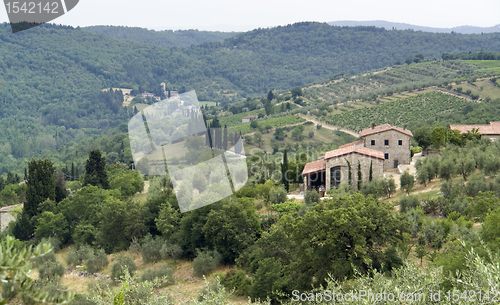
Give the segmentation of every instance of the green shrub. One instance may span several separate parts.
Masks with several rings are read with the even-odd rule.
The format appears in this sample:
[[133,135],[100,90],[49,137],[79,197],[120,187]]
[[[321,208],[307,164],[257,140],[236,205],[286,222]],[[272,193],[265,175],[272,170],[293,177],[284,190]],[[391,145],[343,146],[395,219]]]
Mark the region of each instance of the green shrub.
[[53,251],[57,251],[61,249],[61,247],[62,241],[58,238],[53,236],[48,238],[43,238],[41,241],[41,243],[46,243],[50,244]]
[[380,197],[384,195],[385,195],[387,187],[386,188],[387,181],[383,179],[379,179],[375,178],[373,180],[368,182],[369,183],[363,183],[361,189],[361,193],[366,196],[370,194],[374,195],[376,197]]
[[140,249],[142,256],[143,261],[147,263],[148,262],[156,262],[161,259],[161,254],[160,252],[162,248],[165,243],[160,237],[157,237],[153,238],[149,233],[143,240],[142,245]]
[[2,298],[5,299],[10,299],[16,296],[17,293],[16,292],[14,289],[14,287],[13,283],[9,281],[10,282],[6,282],[2,283]]
[[134,237],[133,236],[132,241],[129,247],[130,253],[133,255],[137,255],[140,251],[140,244],[137,238],[138,237]]
[[315,190],[310,190],[312,191],[307,191],[304,197],[304,200],[306,204],[310,205],[314,203],[318,203],[321,197],[319,193]]
[[31,259],[31,261],[34,267],[37,268],[38,268],[47,262],[56,262],[57,260],[54,251],[50,251],[50,252],[43,256],[36,257]]
[[442,213],[447,217],[450,213],[455,212],[461,215],[467,215],[470,210],[471,204],[469,200],[464,196],[463,195],[452,199],[443,201],[443,205],[441,208]]
[[283,187],[279,186],[280,187],[272,187],[269,194],[270,202],[273,204],[278,204],[287,201],[287,193],[285,189]]
[[193,267],[194,275],[198,277],[202,277],[204,275],[208,275],[218,267],[220,263],[222,258],[220,254],[216,251],[203,251],[205,252],[198,251],[198,255],[193,261]]
[[225,287],[231,290],[234,289],[234,294],[238,296],[244,296],[248,295],[250,290],[251,284],[251,280],[247,277],[245,272],[242,270],[230,270],[225,277],[221,282]]
[[89,251],[85,261],[87,267],[87,271],[90,273],[95,273],[109,265],[109,262],[105,253],[103,249],[100,249],[96,251]]
[[87,256],[88,253],[91,248],[88,246],[84,245],[77,247],[75,246],[69,247],[66,258],[66,262],[69,266],[73,266],[82,265],[84,260]]
[[112,271],[111,278],[114,280],[118,280],[125,275],[123,266],[127,266],[129,272],[131,276],[132,276],[137,269],[137,266],[135,265],[133,257],[129,255],[119,255],[115,258],[115,262],[112,266]]
[[70,305],[96,305],[96,303],[88,299],[83,295],[77,294],[73,300],[68,303]]
[[49,281],[53,281],[63,276],[65,271],[64,267],[58,262],[56,261],[48,261],[44,263],[38,268],[39,270],[39,279],[41,279]]
[[399,202],[400,208],[400,212],[403,213],[410,210],[414,208],[420,207],[420,199],[416,196],[411,196],[407,195],[407,196],[402,197]]
[[180,257],[182,253],[182,249],[179,245],[175,244],[163,244],[162,249],[161,247],[160,254],[162,259],[172,258],[175,264],[176,259]]
[[423,222],[422,229],[422,233],[425,238],[426,243],[431,245],[437,249],[439,249],[443,243],[446,237],[446,235],[445,230],[441,224],[438,220],[428,220]]
[[162,286],[172,285],[176,282],[173,276],[174,272],[167,264],[164,263],[159,266],[154,268],[155,269],[149,269],[145,270],[141,276],[141,281],[148,281],[152,282],[157,278],[161,280],[162,280]]

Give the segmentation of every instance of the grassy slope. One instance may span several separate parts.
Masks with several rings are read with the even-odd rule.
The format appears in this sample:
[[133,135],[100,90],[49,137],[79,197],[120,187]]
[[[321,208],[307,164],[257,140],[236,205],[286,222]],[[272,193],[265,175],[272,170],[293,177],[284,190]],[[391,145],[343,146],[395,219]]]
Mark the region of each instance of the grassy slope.
[[[203,278],[194,277],[193,272],[192,261],[184,260],[177,260],[175,264],[171,259],[157,262],[156,264],[166,263],[174,270],[175,284],[157,290],[158,293],[163,293],[170,294],[176,304],[187,302],[196,298],[200,290],[205,286],[205,282]],[[71,268],[65,263],[68,247],[57,252],[56,256],[59,262],[68,270],[62,278],[63,285],[73,292],[83,294],[88,294],[88,284],[95,279],[89,277],[81,277],[76,274],[76,270],[83,270],[83,268]],[[155,263],[144,263],[140,254],[134,256],[134,261],[137,266],[136,275],[140,276],[147,269],[154,268]],[[120,252],[108,255],[108,259],[110,263],[106,268],[100,271],[100,274],[106,275],[110,275],[113,262],[113,258],[120,254],[131,254],[127,251]],[[217,274],[224,274],[230,270],[233,266],[227,266],[223,265],[218,268],[207,278],[208,282],[214,280]],[[245,297],[237,297],[231,296],[230,301],[234,304],[242,304],[246,303]],[[117,291],[120,286],[118,285],[114,287]]]

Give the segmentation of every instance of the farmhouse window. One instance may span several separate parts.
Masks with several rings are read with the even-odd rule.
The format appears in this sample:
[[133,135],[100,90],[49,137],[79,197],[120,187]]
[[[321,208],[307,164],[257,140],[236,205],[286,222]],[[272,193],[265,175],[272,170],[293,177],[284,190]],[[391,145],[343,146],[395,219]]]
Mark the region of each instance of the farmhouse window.
[[389,140],[384,140],[384,145],[387,145],[385,146],[389,145]]
[[375,140],[371,140],[371,145],[374,146],[375,144]]
[[387,153],[385,153],[384,156],[385,159],[389,159],[389,154]]
[[402,143],[402,140],[399,140],[398,142],[398,146],[399,144],[401,147]]

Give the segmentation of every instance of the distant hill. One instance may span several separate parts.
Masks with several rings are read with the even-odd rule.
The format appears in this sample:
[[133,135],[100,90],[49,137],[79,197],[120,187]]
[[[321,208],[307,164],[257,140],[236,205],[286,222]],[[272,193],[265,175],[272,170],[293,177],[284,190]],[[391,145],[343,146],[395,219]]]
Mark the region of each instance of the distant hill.
[[195,30],[180,30],[176,31],[168,30],[156,31],[138,27],[110,26],[90,26],[83,28],[84,30],[121,39],[131,40],[144,43],[148,43],[159,46],[170,47],[188,47],[201,44],[207,42],[214,42],[221,41],[227,38],[234,36],[239,33],[233,32],[201,31]]
[[[128,40],[118,39],[72,27],[47,24],[14,34],[7,23],[0,24],[0,110],[0,173],[18,168],[27,159],[38,156],[59,156],[61,151],[73,143],[80,143],[85,137],[106,134],[112,128],[118,127],[125,133],[131,110],[121,109],[120,96],[101,92],[106,88],[128,88],[138,92],[160,92],[160,82],[165,82],[169,90],[183,91],[196,90],[200,100],[216,102],[220,105],[237,102],[252,96],[262,96],[270,89],[288,89],[321,81],[342,72],[346,75],[355,75],[393,65],[398,61],[415,58],[421,53],[423,57],[440,59],[443,53],[458,53],[480,51],[500,51],[500,33],[479,35],[443,34],[409,31],[390,31],[374,27],[335,27],[325,23],[305,22],[268,29],[258,29],[216,42],[208,42],[185,48],[169,48]],[[419,65],[411,65],[404,69],[393,69],[402,74],[386,74],[387,80],[372,78],[385,88],[402,81],[446,79],[463,70],[446,67],[427,72],[418,70]],[[327,95],[326,91],[314,93],[319,98]],[[340,93],[332,98],[341,101],[345,97]],[[347,85],[340,89],[346,91],[351,87]]]
[[452,32],[464,34],[468,34],[495,33],[500,32],[500,24],[490,27],[484,27],[468,26],[468,25],[450,28],[438,28],[422,26],[408,24],[377,20],[372,21],[340,21],[328,22],[328,24],[335,26],[373,26],[390,30],[394,29],[400,30],[411,29],[415,31],[419,31],[437,33],[450,33]]

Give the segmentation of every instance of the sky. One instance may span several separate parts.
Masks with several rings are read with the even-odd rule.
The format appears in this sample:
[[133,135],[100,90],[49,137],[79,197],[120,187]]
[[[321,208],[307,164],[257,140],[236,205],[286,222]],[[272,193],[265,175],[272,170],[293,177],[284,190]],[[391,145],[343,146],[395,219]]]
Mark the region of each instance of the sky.
[[[74,26],[109,25],[135,26],[158,30],[167,29],[189,29],[235,31],[241,31],[289,24],[302,21],[317,21],[324,22],[344,20],[354,20],[358,21],[381,20],[424,26],[448,28],[463,25],[487,27],[500,24],[500,0],[420,0],[416,1],[398,0],[341,0],[286,0],[185,0],[181,1],[149,0],[134,1],[130,0],[81,0],[75,8],[53,21],[54,23]],[[0,9],[0,22],[8,21],[5,9]]]

